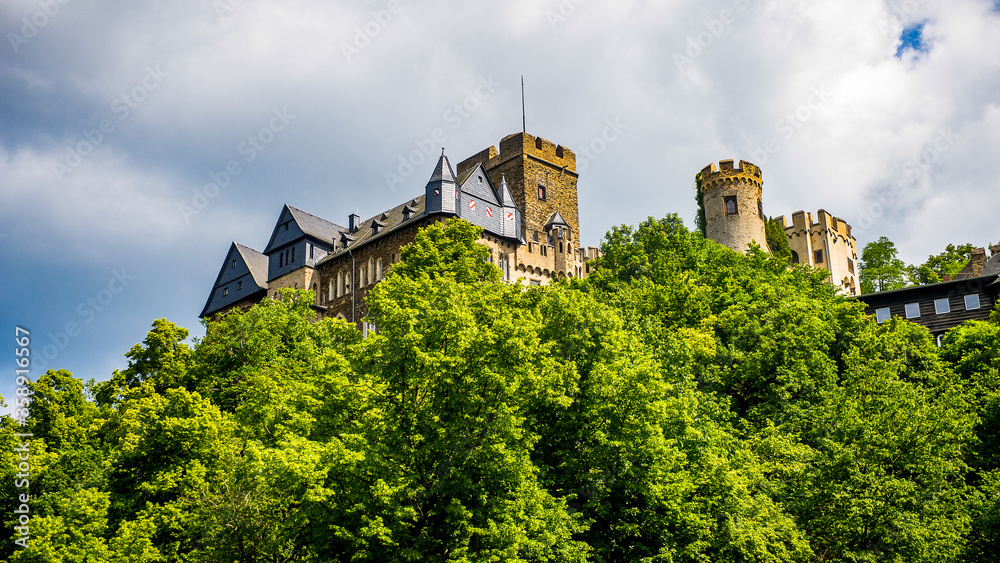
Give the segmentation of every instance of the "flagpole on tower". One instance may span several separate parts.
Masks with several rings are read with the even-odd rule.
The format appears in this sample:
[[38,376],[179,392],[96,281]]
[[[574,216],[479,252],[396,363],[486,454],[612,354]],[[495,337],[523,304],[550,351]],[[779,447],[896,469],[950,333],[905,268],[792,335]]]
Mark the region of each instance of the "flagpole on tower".
[[524,95],[524,79],[522,74],[521,78],[522,110],[522,132],[526,132],[525,110]]

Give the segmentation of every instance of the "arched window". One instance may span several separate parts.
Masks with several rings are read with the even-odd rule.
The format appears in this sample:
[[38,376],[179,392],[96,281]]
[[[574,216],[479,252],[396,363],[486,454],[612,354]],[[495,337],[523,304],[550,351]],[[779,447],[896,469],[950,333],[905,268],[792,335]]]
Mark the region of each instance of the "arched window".
[[726,198],[725,202],[726,206],[726,215],[732,215],[737,214],[737,204],[735,196],[731,196]]
[[367,284],[366,269],[363,265],[359,271],[359,287],[365,287]]
[[380,257],[376,262],[376,281],[380,281],[383,278],[382,261]]
[[296,248],[292,247],[291,252],[291,260],[290,260],[293,264],[295,261],[295,249]]
[[312,289],[314,293],[314,300],[317,305],[319,302],[319,298],[318,287],[316,283],[312,284]]
[[350,293],[354,290],[353,289],[351,278],[351,274],[347,273],[346,275],[345,273],[345,294]]
[[795,264],[799,263],[799,257],[796,251],[791,251],[791,253],[792,263]]
[[378,280],[376,279],[375,274],[374,259],[370,257],[368,261],[368,266],[367,270],[368,278],[366,281],[366,285],[373,283]]
[[284,265],[284,254],[283,251],[280,255],[279,253],[279,267],[283,267]]
[[331,278],[328,285],[328,290],[327,294],[328,296],[328,300],[332,300],[333,299],[335,295],[334,290],[334,280]]

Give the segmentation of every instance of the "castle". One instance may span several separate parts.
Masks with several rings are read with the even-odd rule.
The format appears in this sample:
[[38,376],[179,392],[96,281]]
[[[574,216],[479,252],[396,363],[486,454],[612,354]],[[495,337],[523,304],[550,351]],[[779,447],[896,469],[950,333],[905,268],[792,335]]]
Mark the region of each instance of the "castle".
[[[752,163],[741,160],[738,167],[734,167],[733,160],[721,160],[717,169],[714,163],[704,167],[698,175],[700,193],[705,214],[705,224],[707,237],[736,251],[745,252],[753,243],[770,252],[766,240],[766,222],[762,200],[762,170]],[[857,295],[859,286],[856,269],[857,255],[856,242],[847,223],[820,209],[814,222],[812,214],[801,211],[793,212],[791,225],[781,215],[777,220],[788,239],[793,263],[800,263],[829,271],[829,282],[837,287],[843,294]]]
[[587,277],[590,261],[598,256],[597,248],[580,246],[576,161],[575,154],[567,148],[524,132],[503,137],[498,151],[494,145],[460,162],[455,171],[443,151],[422,193],[364,221],[356,214],[349,215],[345,227],[285,204],[263,252],[233,241],[201,316],[208,317],[235,307],[248,307],[283,288],[312,289],[315,294],[315,308],[324,316],[334,316],[359,324],[365,333],[370,328],[361,321],[367,314],[364,297],[401,257],[401,248],[414,241],[417,231],[428,224],[457,217],[484,228],[479,241],[489,248],[491,262],[499,266],[504,280],[539,286],[557,279]]

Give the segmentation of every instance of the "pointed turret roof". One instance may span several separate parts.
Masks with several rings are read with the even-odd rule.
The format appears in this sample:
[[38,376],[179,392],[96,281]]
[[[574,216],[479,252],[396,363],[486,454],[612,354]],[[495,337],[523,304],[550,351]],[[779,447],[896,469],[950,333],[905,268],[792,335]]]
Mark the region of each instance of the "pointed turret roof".
[[513,197],[508,186],[504,175],[502,173],[501,179],[501,183],[499,189],[499,198],[502,205],[508,206],[512,206],[516,205]]
[[546,223],[544,227],[547,232],[552,226],[560,226],[571,227],[565,220],[559,211],[556,211],[549,219]]
[[431,177],[428,183],[437,181],[454,182],[456,181],[454,172],[446,155],[442,147],[442,153]]

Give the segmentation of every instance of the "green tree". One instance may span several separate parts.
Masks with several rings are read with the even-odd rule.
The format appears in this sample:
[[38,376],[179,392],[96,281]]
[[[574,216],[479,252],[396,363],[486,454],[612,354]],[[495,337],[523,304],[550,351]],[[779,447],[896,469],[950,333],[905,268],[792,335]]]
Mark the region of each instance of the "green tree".
[[937,255],[931,255],[922,265],[908,266],[908,275],[910,283],[916,285],[938,283],[947,275],[953,276],[961,271],[971,259],[973,248],[972,243],[956,246],[950,243],[944,251]]
[[781,221],[774,218],[768,218],[766,225],[766,243],[771,252],[775,257],[780,258],[789,263],[792,263],[792,252],[788,242],[788,238],[783,229]]
[[896,257],[898,252],[894,244],[887,238],[883,236],[876,241],[866,244],[862,252],[859,268],[859,279],[862,293],[870,293],[902,288],[906,286],[905,278],[907,270],[905,263]]
[[156,392],[163,393],[166,389],[188,385],[188,371],[193,365],[192,350],[182,341],[188,337],[189,331],[163,318],[154,321],[152,329],[141,344],[135,344],[125,355],[129,360],[127,368],[121,371],[115,370],[111,378],[107,381],[95,384],[95,400],[100,405],[109,405],[118,399],[121,393],[149,381]]

